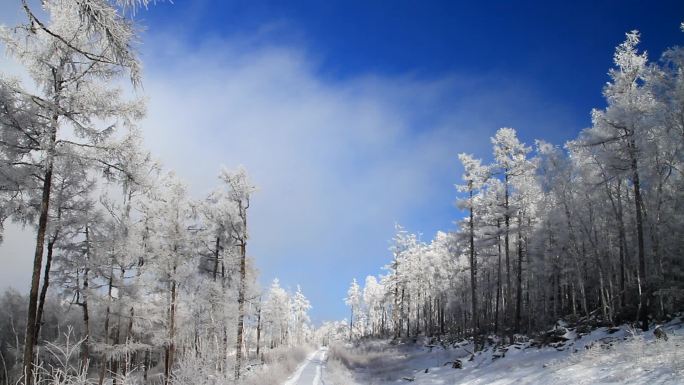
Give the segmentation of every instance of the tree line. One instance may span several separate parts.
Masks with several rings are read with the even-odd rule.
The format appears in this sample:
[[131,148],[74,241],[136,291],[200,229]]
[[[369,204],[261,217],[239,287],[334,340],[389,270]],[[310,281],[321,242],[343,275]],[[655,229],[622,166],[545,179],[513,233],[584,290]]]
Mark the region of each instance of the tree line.
[[681,310],[684,304],[684,105],[684,49],[676,46],[665,51],[657,62],[649,61],[646,53],[638,50],[639,32],[626,33],[626,40],[616,48],[609,81],[603,89],[606,107],[591,110],[592,125],[561,147],[537,139],[532,147],[522,142],[513,128],[500,128],[492,138],[492,162],[488,164],[470,153],[458,155],[464,170],[456,206],[467,215],[458,221],[457,231],[439,233],[428,242],[398,226],[391,248],[392,258],[381,276],[368,276],[362,289],[354,279],[345,300],[351,311],[350,336],[404,336],[452,334],[482,342],[485,336],[513,337],[516,333],[532,333],[551,326],[559,318],[601,326],[633,321],[643,330]]

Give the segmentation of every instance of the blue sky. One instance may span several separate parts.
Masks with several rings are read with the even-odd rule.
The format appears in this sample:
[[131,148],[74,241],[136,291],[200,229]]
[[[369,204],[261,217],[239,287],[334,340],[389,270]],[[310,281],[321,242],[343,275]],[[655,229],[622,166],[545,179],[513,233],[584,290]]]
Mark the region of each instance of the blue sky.
[[626,31],[637,29],[643,33],[643,47],[657,54],[666,47],[682,40],[678,25],[684,17],[684,4],[680,1],[583,1],[561,2],[535,1],[344,1],[265,1],[257,2],[200,0],[157,5],[152,11],[141,15],[152,32],[158,28],[180,29],[184,39],[191,43],[200,43],[208,37],[246,37],[260,44],[295,45],[306,49],[317,61],[316,74],[329,80],[340,81],[368,73],[396,75],[411,74],[426,78],[457,72],[467,74],[500,76],[523,82],[568,104],[584,120],[587,109],[600,103],[600,85],[605,82],[613,48],[622,40]]
[[[148,116],[142,125],[147,145],[163,163],[189,182],[196,197],[201,197],[217,184],[218,166],[245,165],[259,189],[252,204],[250,250],[265,286],[275,277],[292,290],[299,283],[311,302],[314,321],[347,317],[342,299],[352,278],[363,280],[367,274],[377,274],[390,257],[388,248],[395,221],[429,239],[437,230],[450,230],[460,215],[453,205],[461,172],[456,154],[468,151],[486,159],[490,157],[489,137],[501,126],[511,126],[529,144],[537,137],[561,144],[588,125],[590,108],[602,106],[601,87],[606,82],[613,51],[629,30],[640,29],[644,48],[655,58],[666,47],[684,42],[679,26],[684,17],[684,3],[664,0],[651,5],[643,1],[571,2],[554,5],[547,1],[534,2],[280,1],[179,1],[158,3],[136,14],[146,29],[139,49],[145,65],[144,96],[149,98]],[[21,289],[30,274],[29,249],[30,233],[9,229],[0,255],[17,261],[0,273],[0,280]],[[10,19],[0,11],[0,23]]]

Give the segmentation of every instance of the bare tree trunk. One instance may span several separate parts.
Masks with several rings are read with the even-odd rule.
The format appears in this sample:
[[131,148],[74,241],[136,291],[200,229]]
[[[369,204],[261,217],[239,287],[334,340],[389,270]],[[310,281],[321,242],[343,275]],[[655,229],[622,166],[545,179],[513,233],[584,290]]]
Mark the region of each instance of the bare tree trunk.
[[143,384],[148,384],[148,375],[150,363],[150,351],[151,350],[147,349],[145,351],[143,368],[144,366],[143,375]]
[[[170,383],[175,352],[175,322],[177,285],[175,279],[171,281],[171,299],[169,313],[169,341],[166,350],[165,361],[164,384],[167,385]],[[175,276],[176,268],[174,265],[173,272]]]
[[233,238],[237,241],[240,248],[240,279],[238,291],[238,315],[236,349],[234,373],[234,378],[236,381],[240,378],[240,374],[242,361],[242,351],[244,327],[244,318],[245,314],[244,305],[246,293],[246,252],[248,233],[247,211],[250,205],[249,196],[244,200],[240,197],[236,202],[238,210],[238,214],[241,221],[242,229],[236,229],[233,225]]
[[[82,357],[83,365],[87,368],[90,359],[89,344],[90,337],[89,318],[89,314],[88,303],[86,295],[84,294],[81,306],[83,315],[84,335],[84,339],[82,345]],[[84,273],[84,291],[88,289],[88,269],[86,269]]]
[[214,260],[213,277],[214,283],[217,279],[219,263],[219,256],[220,242],[220,238],[221,237],[217,236],[215,241]]
[[[564,209],[567,223],[570,243],[575,252],[571,252],[576,271],[578,284],[580,288],[580,293],[582,302],[582,306],[585,314],[587,317],[589,314],[586,298],[584,278],[582,272],[578,255],[580,252],[578,248],[574,228],[571,221],[569,208],[566,201],[564,201]],[[573,315],[576,311],[575,300],[575,295],[574,284],[573,286]],[[583,252],[581,257],[584,257]],[[564,197],[564,200],[568,199]]]
[[444,310],[445,305],[445,301],[443,296],[440,297],[439,305],[440,313],[439,317],[440,331],[440,335],[444,335],[446,330],[445,327],[445,308]]
[[508,169],[505,172],[505,202],[504,207],[505,211],[504,216],[505,231],[504,238],[504,249],[505,256],[507,281],[506,292],[506,310],[503,312],[506,319],[510,312],[508,309],[512,301],[511,279],[510,266],[510,249],[509,245],[510,229],[509,197],[509,180]]
[[615,200],[608,183],[606,183],[606,191],[611,203],[618,226],[618,243],[619,265],[619,277],[620,299],[620,306],[623,307],[626,305],[626,287],[625,289],[626,274],[625,270],[626,264],[626,254],[627,250],[626,241],[626,234],[623,213],[622,202],[621,179],[617,177],[617,183],[616,187]]
[[[116,326],[115,331],[113,343],[116,348],[120,348],[121,336],[121,316],[122,306],[120,302],[117,304],[115,313],[117,316]],[[120,364],[121,359],[118,355],[111,360],[112,384],[114,385],[118,385],[118,375]],[[121,279],[120,285],[123,285],[125,270],[121,269],[120,279]],[[121,297],[121,291],[119,291],[119,300]]]
[[648,322],[648,317],[647,300],[649,287],[646,274],[645,253],[643,227],[642,211],[643,203],[640,188],[640,184],[636,154],[636,146],[632,137],[629,144],[631,161],[631,168],[632,174],[635,206],[638,249],[638,257],[639,269],[638,273],[639,283],[639,319],[643,331],[647,331],[649,327]]
[[246,241],[243,241],[240,245],[240,252],[241,256],[240,261],[240,281],[238,297],[238,315],[237,334],[235,362],[235,372],[234,376],[235,380],[239,380],[240,376],[242,353],[243,335],[244,323],[244,308],[246,285]]
[[[132,341],[133,337],[133,323],[135,314],[133,305],[129,309],[129,321],[127,327],[125,342],[127,344]],[[124,360],[124,364],[122,368],[122,374],[124,377],[127,375],[130,365],[130,354],[126,353]]]
[[496,295],[495,316],[495,328],[494,333],[498,335],[499,327],[499,318],[500,300],[502,288],[501,285],[501,271],[502,255],[501,251],[500,228],[500,221],[501,220],[497,219],[497,254],[498,258],[497,271],[497,291]]
[[23,364],[22,373],[24,377],[26,385],[32,385],[33,378],[32,373],[32,367],[34,356],[34,347],[36,343],[36,329],[38,294],[40,275],[48,218],[54,159],[54,147],[56,139],[56,134],[57,116],[53,116],[53,125],[51,128],[51,140],[50,147],[46,161],[46,169],[43,178],[42,197],[34,257],[28,309],[23,358]]
[[[105,345],[109,344],[109,329],[110,317],[111,311],[110,304],[112,297],[113,277],[114,273],[113,268],[113,262],[112,260],[108,284],[108,303],[106,309],[105,315],[104,334],[104,341]],[[103,353],[103,356],[101,360],[101,365],[98,384],[102,385],[104,381],[108,359],[107,361],[106,357],[106,353]]]
[[403,330],[404,317],[405,303],[405,289],[406,288],[402,287],[401,292],[401,299],[400,308],[399,321],[400,325],[399,326],[398,337],[401,337],[401,333]]
[[[406,297],[406,328],[405,330],[406,334],[405,336],[406,338],[410,337],[411,311],[411,298],[410,291]],[[404,291],[402,288],[402,298],[404,298]]]
[[392,317],[394,332],[394,338],[396,339],[400,337],[399,318],[399,289],[398,262],[395,257],[394,268],[396,279],[395,278],[394,297],[394,305],[392,311]]
[[475,339],[474,350],[478,351],[479,320],[477,298],[477,262],[474,241],[474,219],[473,194],[472,181],[468,181],[469,193],[469,245],[470,263],[471,267],[470,271],[471,281],[471,300],[472,322],[472,332]]
[[522,267],[523,251],[522,244],[523,246],[522,231],[522,212],[520,212],[518,216],[517,247],[518,258],[517,265],[517,276],[516,299],[515,322],[515,331],[520,332],[522,305]]
[[626,264],[627,243],[626,238],[626,232],[623,215],[621,192],[620,184],[618,184],[617,200],[619,240],[620,264],[620,281],[621,303],[623,307],[626,305],[626,274],[625,270]]
[[260,348],[261,328],[262,328],[261,319],[261,298],[260,296],[259,307],[257,311],[257,319],[256,340],[256,355],[257,359],[259,358]]
[[224,321],[223,330],[223,339],[222,343],[223,351],[223,365],[222,363],[223,370],[228,370],[228,336],[227,327]]
[[81,294],[82,298],[80,305],[82,309],[83,315],[84,339],[82,345],[82,359],[83,365],[87,370],[89,363],[90,356],[89,347],[90,334],[89,321],[88,299],[89,281],[89,267],[90,245],[89,227],[86,223],[85,230],[85,264],[83,280],[83,289]]
[[42,325],[42,320],[44,309],[45,300],[49,285],[49,275],[51,268],[54,246],[56,239],[56,234],[48,243],[47,247],[46,264],[44,270],[43,282],[40,293],[36,317],[35,334],[34,340],[36,344],[37,344],[40,337],[40,333]]

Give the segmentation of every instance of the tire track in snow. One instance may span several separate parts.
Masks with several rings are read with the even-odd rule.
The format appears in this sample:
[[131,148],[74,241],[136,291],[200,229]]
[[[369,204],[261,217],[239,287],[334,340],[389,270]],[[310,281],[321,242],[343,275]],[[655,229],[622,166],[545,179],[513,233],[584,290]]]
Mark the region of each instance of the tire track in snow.
[[323,371],[323,365],[324,365],[327,352],[327,348],[322,348],[309,355],[305,361],[301,364],[295,372],[283,385],[322,385],[325,383],[322,381]]

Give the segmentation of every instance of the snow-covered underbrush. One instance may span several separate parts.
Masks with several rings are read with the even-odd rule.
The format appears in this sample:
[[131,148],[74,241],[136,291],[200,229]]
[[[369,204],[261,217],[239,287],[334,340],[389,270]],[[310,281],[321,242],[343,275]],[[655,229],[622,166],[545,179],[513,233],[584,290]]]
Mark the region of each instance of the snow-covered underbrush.
[[361,370],[368,367],[375,367],[385,365],[388,358],[384,347],[388,342],[379,340],[381,341],[367,341],[361,344],[354,346],[339,343],[331,346],[329,350],[329,361],[338,361],[348,368],[356,370]]
[[338,344],[331,347],[328,363],[328,367],[338,363],[352,371],[353,377],[357,383],[370,384],[383,384],[405,379],[413,378],[416,373],[429,367],[440,365],[449,360],[453,361],[454,357],[463,358],[468,354],[465,350],[456,348],[438,349],[422,344],[405,343],[396,344],[389,340],[362,341],[354,345],[348,344]]
[[325,385],[358,385],[354,380],[354,376],[351,370],[347,366],[337,359],[330,359],[329,357],[326,363],[324,378],[325,380]]
[[279,347],[265,352],[263,356],[263,363],[255,362],[248,364],[244,377],[241,384],[252,385],[279,384],[285,378],[289,377],[314,349],[312,346],[305,345],[296,347]]
[[684,384],[684,325],[680,317],[660,327],[669,338],[656,338],[652,329],[644,333],[626,326],[611,328],[603,327],[590,331],[579,331],[561,324],[541,337],[530,339],[520,336],[515,343],[508,346],[488,345],[481,351],[472,356],[472,342],[465,341],[445,347],[419,343],[394,344],[389,341],[366,341],[351,345],[339,345],[331,348],[329,366],[334,362],[351,369],[356,383],[376,385],[403,383],[420,384],[585,384],[604,383],[627,384]]
[[[259,359],[255,357],[247,360],[243,367],[241,380],[236,384],[245,385],[255,385],[276,384],[293,373],[298,366],[314,348],[305,344],[304,346],[290,347],[281,346],[274,349],[266,349]],[[207,363],[201,356],[190,355],[179,360],[177,367],[174,371],[173,385],[235,385],[232,361],[228,363],[227,368],[217,368]]]
[[60,343],[46,343],[44,358],[34,372],[33,383],[37,385],[85,385],[93,383],[88,378],[87,368],[79,359],[80,350],[83,341],[75,339],[70,329],[64,336],[64,341]]
[[[97,370],[87,370],[80,357],[84,340],[76,340],[70,330],[59,343],[47,343],[41,356],[41,364],[37,366],[33,380],[36,385],[94,385],[98,383]],[[276,384],[293,373],[297,367],[313,349],[310,345],[294,347],[280,347],[264,351],[260,359],[253,358],[245,363],[241,380],[236,384],[245,385],[255,385]],[[178,355],[172,379],[173,385],[235,385],[232,359],[226,362],[224,367],[216,367],[215,360],[208,359],[211,350],[200,347],[196,350],[189,350]],[[142,368],[129,368],[124,375],[120,373],[115,376],[117,385],[163,384],[163,376],[158,366],[149,371],[148,380],[144,381]],[[111,384],[111,378],[104,383]]]
[[621,342],[600,342],[587,345],[585,350],[549,364],[547,367],[553,372],[554,382],[561,384],[584,383],[657,384],[684,384],[684,334],[672,331],[667,340],[650,338],[647,334],[636,334]]

